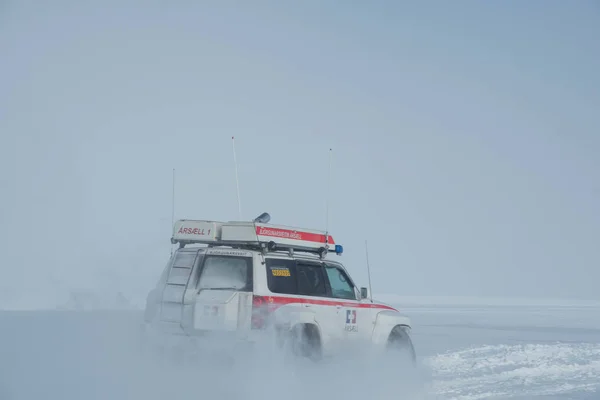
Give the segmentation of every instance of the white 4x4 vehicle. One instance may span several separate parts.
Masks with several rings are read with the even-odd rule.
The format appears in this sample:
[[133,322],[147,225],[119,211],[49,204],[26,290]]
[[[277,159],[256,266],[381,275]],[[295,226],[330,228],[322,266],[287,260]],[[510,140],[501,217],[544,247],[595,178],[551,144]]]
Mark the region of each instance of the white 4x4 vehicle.
[[[159,334],[148,336],[161,337],[161,348],[183,341],[199,343],[210,338],[224,340],[225,347],[230,348],[240,343],[251,343],[269,328],[274,332],[280,345],[288,345],[294,354],[313,359],[331,356],[356,346],[368,345],[379,351],[399,349],[408,354],[409,362],[414,365],[415,353],[410,336],[410,320],[391,307],[368,298],[366,288],[359,289],[341,263],[327,258],[328,251],[332,246],[335,253],[340,256],[343,250],[326,232],[270,225],[268,214],[264,213],[253,221],[220,222],[201,220],[180,220],[175,223],[171,242],[180,244],[165,268],[157,285],[148,295],[145,313],[145,332]],[[215,350],[215,342],[211,342],[208,347]],[[208,246],[198,247],[193,244],[204,244]]]

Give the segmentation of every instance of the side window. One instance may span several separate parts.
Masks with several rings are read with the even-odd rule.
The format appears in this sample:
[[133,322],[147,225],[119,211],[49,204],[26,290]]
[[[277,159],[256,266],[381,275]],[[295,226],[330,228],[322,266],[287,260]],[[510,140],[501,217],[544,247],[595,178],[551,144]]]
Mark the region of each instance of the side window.
[[356,295],[353,287],[344,271],[340,269],[333,266],[327,266],[325,267],[327,275],[331,288],[332,293],[332,297],[337,298],[356,300]]
[[297,275],[296,265],[294,261],[290,260],[270,258],[266,258],[267,283],[269,290],[274,293],[287,294],[298,294]]
[[243,257],[221,256],[211,255],[205,257],[198,284],[198,289],[211,289],[216,290],[223,289],[227,289],[243,291],[252,291],[252,258]]
[[325,278],[323,268],[320,264],[298,263],[297,266],[297,272],[298,294],[310,296],[327,296],[327,291],[325,283]]
[[187,285],[197,254],[196,252],[182,252],[177,254],[172,267],[169,273],[167,284],[183,285]]
[[197,253],[193,252],[186,251],[184,252],[179,252],[176,256],[173,265],[174,268],[190,268],[192,267],[196,257]]
[[157,283],[157,287],[164,285],[168,283],[185,284],[185,282],[181,283],[177,282],[177,278],[173,278],[177,276],[185,269],[192,269],[194,262],[197,253],[193,252],[180,251],[175,253],[170,259],[165,266]]

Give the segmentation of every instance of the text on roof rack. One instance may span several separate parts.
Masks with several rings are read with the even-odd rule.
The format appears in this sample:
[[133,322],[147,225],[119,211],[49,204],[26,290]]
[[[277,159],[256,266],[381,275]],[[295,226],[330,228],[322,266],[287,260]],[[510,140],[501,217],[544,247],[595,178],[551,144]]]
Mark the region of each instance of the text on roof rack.
[[[256,230],[257,235],[261,236],[265,236],[304,241],[321,243],[325,243],[325,235],[321,234],[313,233],[302,231],[293,230],[278,228],[258,226],[257,225]],[[335,244],[333,238],[330,234],[328,238],[328,243]]]
[[183,227],[183,226],[178,230],[178,234],[183,234],[198,235],[202,236],[206,235],[210,235],[212,229],[208,229],[205,233],[205,228],[193,228]]

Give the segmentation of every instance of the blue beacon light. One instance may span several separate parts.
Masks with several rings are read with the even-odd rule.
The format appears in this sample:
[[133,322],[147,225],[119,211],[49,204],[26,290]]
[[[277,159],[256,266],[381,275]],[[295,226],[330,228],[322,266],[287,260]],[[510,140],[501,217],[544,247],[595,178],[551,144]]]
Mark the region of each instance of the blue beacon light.
[[343,246],[338,244],[336,244],[335,247],[335,252],[337,255],[341,255],[343,252]]

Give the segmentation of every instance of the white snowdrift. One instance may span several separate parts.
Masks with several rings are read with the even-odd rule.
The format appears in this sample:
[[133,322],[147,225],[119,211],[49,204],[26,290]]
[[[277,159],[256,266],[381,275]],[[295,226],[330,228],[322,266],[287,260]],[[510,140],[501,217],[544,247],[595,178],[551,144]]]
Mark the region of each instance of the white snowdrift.
[[433,378],[432,390],[439,396],[460,400],[474,400],[478,399],[512,397],[517,393],[525,397],[557,395],[580,392],[593,392],[600,387],[600,343],[579,343],[575,344],[559,343],[550,344],[496,345],[477,347],[455,352],[451,352],[431,357],[425,360],[425,364],[432,370]]

